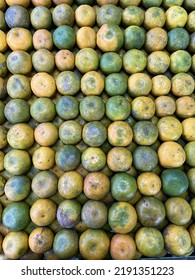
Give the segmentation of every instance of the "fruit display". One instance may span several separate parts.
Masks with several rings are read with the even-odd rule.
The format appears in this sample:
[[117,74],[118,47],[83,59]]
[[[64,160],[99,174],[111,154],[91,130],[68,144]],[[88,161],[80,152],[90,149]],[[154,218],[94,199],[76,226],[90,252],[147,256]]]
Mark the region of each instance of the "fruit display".
[[59,260],[63,259],[100,260],[132,260],[166,258],[194,258],[195,252],[195,0],[11,0],[0,0],[0,259],[17,260]]

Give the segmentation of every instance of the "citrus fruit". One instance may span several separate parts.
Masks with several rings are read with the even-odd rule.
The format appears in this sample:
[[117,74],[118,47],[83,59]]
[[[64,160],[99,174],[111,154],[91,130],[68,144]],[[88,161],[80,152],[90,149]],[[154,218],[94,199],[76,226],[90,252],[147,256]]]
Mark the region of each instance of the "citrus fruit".
[[183,226],[171,224],[170,224],[163,229],[163,234],[165,245],[165,247],[170,254],[177,256],[183,256],[189,252],[191,248],[191,240],[190,235],[186,228]]
[[135,209],[130,203],[126,202],[114,202],[110,207],[108,213],[108,222],[113,231],[117,233],[121,233],[123,234],[131,232],[136,225],[137,221],[137,214]]
[[52,50],[54,43],[53,37],[51,32],[49,30],[45,29],[39,29],[34,32],[36,33],[33,33],[33,46],[35,50],[38,50],[44,48],[50,51]]
[[186,159],[186,155],[184,150],[182,146],[176,142],[172,141],[165,141],[167,142],[163,142],[159,147],[157,152],[159,160],[160,165],[165,168],[176,168],[182,166]]
[[152,95],[156,96],[165,95],[169,93],[171,88],[171,81],[167,76],[160,74],[161,75],[156,75],[153,77],[152,78],[152,87],[151,91]]
[[186,163],[191,167],[195,167],[195,159],[193,155],[194,153],[195,145],[195,141],[190,141],[192,142],[188,142],[184,147],[184,148],[186,155]]
[[145,12],[145,16],[144,18],[143,25],[147,31],[148,30],[157,27],[158,27],[162,28],[164,25],[166,20],[165,11],[161,8],[163,7],[154,6],[150,6],[152,7],[148,7]]
[[32,64],[31,55],[27,52],[23,50],[16,50],[14,51],[13,51],[8,55],[6,63],[7,65],[8,70],[13,74],[21,74],[25,75],[30,73],[32,69]]
[[108,127],[108,140],[111,145],[116,146],[128,146],[131,142],[133,138],[133,132],[131,128],[127,122],[123,121],[113,121]]
[[30,20],[32,25],[36,30],[39,29],[49,29],[51,27],[52,23],[52,14],[49,8],[42,6],[37,6],[33,8],[30,14]]
[[19,99],[28,100],[30,97],[32,92],[31,91],[30,82],[28,78],[24,75],[18,74],[14,74],[9,77],[7,83],[7,91],[9,95],[12,99]]
[[11,231],[4,237],[2,245],[3,251],[6,256],[10,259],[12,260],[16,260],[20,258],[25,255],[29,248],[28,241],[28,234],[24,231],[16,231],[18,232]]
[[164,248],[164,242],[163,237],[161,233],[158,229],[151,227],[142,227],[136,232],[135,237],[135,241],[137,248],[140,252],[143,255],[147,257],[155,257],[161,253]]
[[77,122],[73,120],[69,120],[62,123],[59,128],[59,137],[62,142],[62,143],[67,144],[73,145],[78,143],[81,139],[82,131],[82,126]]
[[130,96],[135,97],[142,96],[146,95],[147,96],[150,92],[152,88],[152,82],[150,78],[147,74],[143,73],[137,73],[130,75],[130,77],[128,79],[128,91],[130,95]]
[[[34,68],[37,72],[41,72],[52,73],[54,69],[55,63],[54,56],[52,52],[46,49],[39,49],[33,53],[32,58],[32,63]],[[48,77],[47,74],[46,77]]]
[[29,247],[32,251],[33,252],[38,254],[42,254],[48,251],[52,248],[53,243],[54,235],[51,229],[47,227],[37,227],[30,233],[29,238]]
[[150,121],[145,120],[147,121],[138,121],[133,127],[133,139],[137,145],[144,145],[149,146],[153,144],[154,144],[158,137],[158,130],[157,126]]
[[152,196],[158,194],[158,193],[161,189],[161,181],[160,177],[156,174],[152,172],[142,172],[137,178],[137,185],[138,189],[142,195],[147,196]]
[[71,171],[75,169],[79,166],[81,154],[78,148],[72,145],[65,145],[57,151],[55,155],[55,161],[58,167],[64,171]]
[[143,196],[136,204],[136,206],[135,206],[139,222],[144,226],[147,227],[155,227],[162,223],[164,221],[166,214],[165,207],[163,203],[158,199],[154,197],[149,197]]
[[124,97],[119,95],[117,95],[109,97],[106,103],[106,115],[110,120],[114,121],[125,120],[129,115],[131,111],[131,106],[129,101]]
[[134,197],[137,191],[137,185],[136,181],[134,177],[127,173],[123,173],[123,172],[121,173],[117,173],[112,176],[111,181],[111,193],[114,198],[118,201],[128,201]]
[[30,107],[30,113],[33,119],[40,123],[44,122],[48,122],[54,119],[54,118],[56,114],[55,106],[53,102],[50,98],[46,97],[39,97],[33,101]]
[[153,100],[150,97],[146,96],[139,96],[135,98],[134,98],[131,103],[131,107],[132,115],[135,119],[140,120],[151,120],[155,113],[155,104]]
[[26,102],[28,101],[21,99],[15,98],[6,103],[4,110],[4,114],[6,118],[9,122],[13,124],[20,123],[27,123],[30,119],[30,105]]
[[121,19],[121,13],[120,8],[113,4],[104,4],[106,5],[102,5],[97,12],[97,16],[96,20],[99,27],[100,27],[104,24],[108,24],[108,23],[120,25]]
[[75,97],[71,96],[62,96],[57,100],[56,105],[56,111],[60,118],[61,118],[64,120],[68,120],[76,118],[79,113],[79,103]]
[[55,144],[58,139],[58,130],[56,126],[53,123],[49,122],[46,122],[38,124],[34,130],[34,136],[35,140],[39,145],[44,146],[51,146]]
[[53,167],[55,162],[55,151],[50,147],[46,147],[40,146],[42,147],[37,148],[34,152],[32,156],[32,162],[35,168],[36,168],[40,170],[47,170]]
[[106,224],[107,220],[107,208],[105,203],[101,201],[93,200],[88,200],[87,203],[86,201],[82,207],[81,214],[81,218],[82,220],[88,228],[96,229],[101,228]]
[[106,156],[104,152],[98,147],[89,147],[82,153],[81,157],[81,161],[84,168],[89,171],[92,172],[100,171],[105,166],[106,162]]
[[123,56],[123,67],[125,71],[129,74],[131,74],[141,72],[145,69],[147,63],[147,59],[143,51],[138,49],[129,49]]
[[[14,27],[9,30],[6,37],[7,43],[11,50],[13,51],[20,50],[27,51],[31,50],[33,44],[32,43],[32,35],[30,31],[28,29],[20,27]],[[3,50],[2,51],[3,53]]]
[[141,26],[144,20],[145,13],[144,13],[143,9],[142,9],[136,5],[132,5],[128,6],[128,4],[124,9],[122,13],[122,23],[125,27],[133,25],[137,26]]
[[5,12],[5,19],[6,23],[9,27],[10,29],[16,27],[21,27],[28,28],[30,25],[30,18],[28,10],[24,7],[20,5],[13,5],[9,7],[8,8]]
[[9,199],[13,201],[20,201],[26,198],[29,194],[31,190],[31,181],[27,176],[23,175],[19,175],[17,176],[13,176],[7,180],[4,190],[7,197]]
[[71,200],[65,199],[58,205],[57,212],[57,219],[60,224],[61,225],[66,228],[72,228],[77,224],[78,224],[80,220],[81,210],[81,204],[75,199],[69,199]]
[[133,157],[132,159],[132,154],[126,147],[122,147],[118,146],[120,147],[114,147],[110,149],[107,155],[107,164],[110,169],[111,170],[115,172],[124,172],[128,170],[132,165]]
[[78,70],[82,73],[86,73],[90,71],[96,71],[99,65],[99,58],[97,53],[94,49],[90,48],[83,48],[78,51],[75,56],[75,64]]
[[189,184],[188,178],[185,173],[184,171],[177,169],[173,168],[175,169],[169,168],[171,169],[166,169],[161,173],[162,189],[165,194],[169,196],[174,196],[176,197],[181,195],[187,191]]
[[99,29],[97,33],[97,45],[101,51],[106,52],[118,51],[122,46],[124,41],[124,38],[123,33],[121,29],[117,24],[109,23],[104,23]]
[[63,71],[73,70],[75,65],[75,60],[74,55],[70,50],[66,50],[62,49],[57,52],[54,57],[55,61],[55,64],[58,69],[58,70]]
[[55,194],[57,191],[57,186],[58,182],[57,177],[54,173],[48,170],[49,171],[41,171],[36,174],[33,178],[31,184],[32,191],[40,198],[48,198]]
[[84,4],[79,6],[78,6],[75,11],[75,20],[78,26],[80,27],[87,26],[91,27],[95,24],[96,16],[94,9],[89,5],[88,4]]
[[81,91],[86,95],[100,95],[102,92],[104,88],[104,79],[102,75],[99,72],[95,71],[89,71],[82,76],[81,81]]
[[3,225],[7,227],[9,230],[14,231],[18,231],[22,230],[29,224],[30,220],[30,206],[24,201],[15,201],[17,202],[12,202],[7,205],[4,209],[2,215],[2,221]]
[[102,199],[109,193],[110,189],[110,181],[108,176],[101,172],[91,172],[85,177],[84,182],[83,191],[86,196],[90,199],[95,200],[100,200]]
[[190,205],[184,198],[180,197],[170,197],[172,198],[168,198],[165,203],[166,215],[170,222],[176,225],[180,225],[181,226],[187,224],[190,220],[192,216],[192,210]]
[[137,170],[138,169],[140,171],[151,171],[157,166],[158,162],[158,157],[156,151],[154,150],[150,147],[141,145],[141,146],[136,147],[133,153],[133,164]]
[[66,25],[73,26],[74,22],[74,15],[75,17],[74,11],[71,6],[67,3],[62,3],[56,6],[55,6],[52,12],[52,19],[54,24],[58,27],[64,25]]
[[110,96],[119,95],[124,95],[127,89],[127,80],[125,76],[121,73],[112,73],[106,77],[105,80],[105,89],[106,93]]
[[90,48],[94,49],[96,46],[96,34],[95,30],[92,27],[84,26],[80,28],[79,28],[76,34],[76,42],[78,46],[80,49],[85,48]]
[[161,117],[170,116],[174,114],[176,110],[176,105],[175,100],[170,96],[166,96],[167,95],[163,96],[159,96],[155,99],[156,111],[156,115],[157,117]]
[[58,190],[62,197],[63,197],[66,199],[70,199],[78,197],[81,193],[83,189],[83,178],[78,172],[74,171],[66,171],[68,172],[64,172],[64,174],[59,178],[58,183]]
[[80,236],[79,241],[79,250],[81,254],[82,257],[87,260],[100,260],[104,259],[109,251],[110,242],[109,238],[104,230],[100,229],[87,229],[87,230],[83,232]]
[[184,27],[187,21],[188,16],[187,12],[183,7],[177,6],[172,6],[167,9],[165,15],[166,13],[166,27],[167,29],[171,29],[179,27]]
[[82,134],[82,138],[84,142],[88,145],[92,147],[98,147],[102,145],[105,141],[107,138],[107,131],[105,126],[99,121],[92,121],[94,122],[89,122],[83,127]]
[[19,124],[14,124],[9,130],[7,134],[7,139],[10,146],[15,149],[26,149],[31,147],[34,143],[34,131],[31,126],[25,123],[17,123]]
[[74,95],[79,91],[80,87],[80,79],[78,75],[75,72],[71,71],[63,71],[61,72],[60,72],[56,79],[56,83],[57,89],[62,95]]
[[22,175],[29,171],[29,170],[31,166],[31,159],[29,153],[24,150],[12,149],[5,155],[4,160],[4,166],[6,170],[10,173],[14,175]]
[[103,101],[101,97],[99,96],[94,96],[88,95],[90,96],[87,96],[82,99],[79,104],[80,114],[83,119],[87,121],[97,121],[102,119],[104,115],[105,111],[105,106]]
[[128,234],[114,234],[110,241],[110,252],[112,259],[117,260],[130,260],[134,259],[136,252],[136,245],[134,240],[132,236]]
[[168,32],[167,34],[168,38],[167,45],[166,47],[169,52],[173,52],[179,50],[184,50],[188,47],[190,38],[188,31],[185,29],[180,27],[176,27],[169,31]]
[[108,75],[114,73],[116,73],[120,71],[122,67],[122,59],[118,53],[114,52],[106,52],[105,54],[104,52],[100,58],[99,66],[101,70],[103,73]]
[[57,48],[61,50],[62,49],[66,49],[71,50],[74,46],[76,41],[76,37],[74,29],[70,26],[66,24],[65,24],[56,28],[53,33],[53,40],[54,44]]
[[53,222],[56,216],[57,207],[55,203],[49,198],[39,198],[33,203],[30,209],[30,217],[33,223],[38,226],[47,226]]
[[78,245],[79,239],[78,235],[74,230],[68,229],[62,229],[56,233],[54,237],[53,246],[53,250],[56,255],[61,259],[69,259],[72,257],[77,254],[78,249]]

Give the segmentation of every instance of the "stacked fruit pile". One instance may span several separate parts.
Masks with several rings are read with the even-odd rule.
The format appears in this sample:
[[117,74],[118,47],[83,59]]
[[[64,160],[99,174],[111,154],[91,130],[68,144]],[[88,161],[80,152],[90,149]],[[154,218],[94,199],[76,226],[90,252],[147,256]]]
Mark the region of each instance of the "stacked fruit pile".
[[159,258],[167,255],[182,256],[193,255],[195,243],[195,100],[194,94],[195,84],[195,0],[189,0],[14,0],[0,0],[0,180],[0,248],[1,258],[16,259],[69,259],[73,258],[88,259],[139,259],[143,257]]

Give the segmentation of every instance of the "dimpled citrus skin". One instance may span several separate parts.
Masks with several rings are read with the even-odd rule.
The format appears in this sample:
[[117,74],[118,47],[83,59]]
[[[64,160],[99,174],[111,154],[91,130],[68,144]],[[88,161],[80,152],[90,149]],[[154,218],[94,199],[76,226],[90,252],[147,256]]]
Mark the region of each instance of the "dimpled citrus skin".
[[111,260],[158,259],[170,255],[185,257],[194,255],[195,231],[194,221],[195,169],[195,100],[194,96],[195,84],[195,21],[194,0],[0,0],[0,259],[21,259],[68,260],[72,259]]

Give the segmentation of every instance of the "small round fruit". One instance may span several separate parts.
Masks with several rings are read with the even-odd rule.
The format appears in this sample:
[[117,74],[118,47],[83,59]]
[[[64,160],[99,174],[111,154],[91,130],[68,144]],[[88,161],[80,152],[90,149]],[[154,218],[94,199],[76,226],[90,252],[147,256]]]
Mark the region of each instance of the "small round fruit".
[[183,226],[176,225],[172,224],[168,224],[163,231],[163,235],[165,244],[165,247],[170,254],[177,256],[183,256],[187,254],[190,251],[191,247],[191,240],[190,235],[186,228]]
[[106,156],[104,152],[98,147],[89,147],[83,152],[81,156],[81,160],[83,167],[87,170],[91,172],[100,171],[105,166],[106,162]]
[[2,215],[2,222],[5,227],[12,231],[18,231],[22,230],[29,224],[30,220],[30,206],[24,201],[19,201],[15,202],[12,202],[7,205],[4,209]]
[[25,255],[29,248],[28,239],[28,234],[24,231],[20,231],[16,232],[12,231],[8,233],[5,235],[2,245],[3,251],[5,255],[8,259],[14,260],[18,260],[19,259],[23,256]]
[[35,150],[32,156],[32,160],[34,167],[40,170],[47,170],[53,167],[55,162],[55,152],[52,148],[48,147],[39,147],[39,148]]
[[54,237],[53,244],[53,250],[56,255],[61,259],[69,259],[77,254],[78,250],[78,246],[79,240],[78,233],[77,235],[76,231],[69,229],[60,229],[62,230],[58,231]]
[[79,201],[75,199],[65,199],[58,205],[57,212],[57,219],[60,225],[66,228],[72,228],[77,224],[80,222],[81,209],[81,205]]
[[4,164],[5,170],[14,175],[22,175],[29,171],[29,170],[31,166],[31,160],[30,156],[27,151],[23,150],[13,149],[7,153],[4,158]]
[[136,254],[136,245],[134,240],[132,236],[128,234],[114,234],[111,239],[110,244],[110,252],[112,259],[117,260],[133,260]]
[[160,145],[157,152],[159,160],[160,165],[165,168],[176,168],[182,166],[186,159],[186,155],[184,150],[181,145],[176,142],[172,141],[166,141]]
[[110,180],[108,176],[101,172],[91,172],[85,177],[84,182],[83,191],[86,196],[90,199],[95,200],[101,200],[109,193],[110,189]]
[[160,200],[154,197],[142,197],[136,204],[136,210],[138,217],[139,222],[144,226],[147,227],[155,227],[161,224],[164,220],[166,216],[165,206],[164,205]]
[[122,46],[124,41],[123,33],[120,27],[116,24],[108,23],[104,23],[99,29],[97,33],[97,45],[101,51],[106,52],[118,51]]
[[30,217],[33,223],[38,226],[47,226],[53,222],[56,217],[57,206],[56,205],[51,199],[47,198],[39,198],[33,203],[30,209]]
[[57,177],[54,173],[49,170],[47,171],[39,171],[33,178],[31,184],[32,191],[40,198],[48,198],[52,196],[57,192],[58,186],[58,181]]
[[109,209],[108,216],[108,222],[112,230],[117,233],[123,233],[123,234],[131,232],[136,225],[137,221],[137,214],[135,209],[130,203],[126,202],[114,202]]
[[164,242],[163,237],[161,233],[158,229],[151,227],[141,227],[136,233],[135,237],[135,241],[137,248],[141,254],[147,257],[155,257],[157,256],[163,251],[164,247]]
[[30,233],[29,238],[29,246],[32,251],[33,252],[37,254],[42,254],[48,251],[52,248],[54,236],[54,234],[50,228],[46,227],[37,227]]
[[104,202],[95,200],[88,200],[87,203],[86,201],[82,207],[81,214],[81,218],[82,220],[88,228],[91,228],[96,229],[101,228],[106,224],[107,220],[107,212],[108,212],[106,204]]
[[155,150],[148,146],[137,146],[133,153],[133,165],[134,165],[136,169],[146,172],[151,171],[157,166],[158,162],[158,158],[157,154]]
[[153,196],[157,194],[158,194],[161,189],[161,181],[160,177],[156,174],[152,172],[144,172],[140,174],[137,179],[137,185],[138,189],[142,195],[149,196]]
[[161,173],[162,189],[165,194],[171,197],[173,196],[175,197],[179,196],[183,194],[187,191],[189,184],[188,178],[184,171],[178,169],[174,169],[170,168],[171,169],[166,169]]
[[[82,257],[87,260],[103,260],[106,256],[109,251],[110,241],[108,236],[104,230],[100,229],[87,229],[87,230],[83,232],[80,236],[79,241],[79,250],[81,254]],[[90,249],[93,248],[93,250]]]
[[81,157],[81,154],[79,150],[76,146],[70,145],[65,145],[55,153],[55,161],[58,167],[64,171],[70,171],[74,170],[79,166]]
[[13,176],[8,179],[6,183],[4,188],[5,194],[7,198],[13,201],[20,201],[25,199],[29,194],[31,190],[31,181],[28,176],[23,175]]
[[131,152],[125,147],[114,147],[110,149],[107,155],[107,164],[110,169],[111,170],[115,172],[125,172],[132,166],[132,162],[133,160]]
[[166,215],[170,222],[174,224],[182,226],[188,223],[192,217],[192,210],[190,205],[184,198],[180,197],[170,197],[172,198],[168,198],[165,203]]
[[72,199],[78,197],[81,193],[83,189],[83,177],[76,171],[66,171],[68,172],[64,172],[64,174],[59,178],[58,183],[58,190],[62,197],[63,197],[66,199]]
[[116,173],[111,179],[111,193],[114,198],[118,201],[128,201],[134,197],[137,191],[137,184],[135,178],[131,175],[127,173]]

